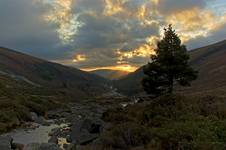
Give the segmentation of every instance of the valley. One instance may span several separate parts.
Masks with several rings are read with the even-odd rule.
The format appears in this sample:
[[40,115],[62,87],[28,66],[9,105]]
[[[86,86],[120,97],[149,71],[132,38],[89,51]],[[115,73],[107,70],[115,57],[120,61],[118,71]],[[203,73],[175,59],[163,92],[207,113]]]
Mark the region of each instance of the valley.
[[[226,44],[224,40],[222,42],[198,49],[189,52],[191,59],[190,64],[200,72],[198,80],[192,83],[192,87],[182,88],[177,87],[177,91],[175,95],[168,97],[164,96],[156,99],[150,99],[142,90],[140,82],[143,76],[142,67],[130,74],[126,73],[121,77],[115,76],[109,80],[109,77],[100,76],[93,73],[81,71],[77,69],[53,63],[11,50],[4,48],[0,48],[0,91],[1,95],[0,100],[0,148],[7,150],[15,149],[24,150],[72,150],[76,149],[83,150],[129,149],[134,150],[138,149],[147,150],[157,147],[160,149],[166,149],[170,147],[173,149],[178,146],[178,140],[181,147],[191,147],[195,149],[206,149],[206,147],[211,146],[218,149],[224,147],[225,133],[225,109],[226,105],[225,98],[225,68]],[[108,70],[101,70],[102,73],[109,72]],[[176,132],[178,128],[181,132]],[[214,144],[209,142],[214,140]]]

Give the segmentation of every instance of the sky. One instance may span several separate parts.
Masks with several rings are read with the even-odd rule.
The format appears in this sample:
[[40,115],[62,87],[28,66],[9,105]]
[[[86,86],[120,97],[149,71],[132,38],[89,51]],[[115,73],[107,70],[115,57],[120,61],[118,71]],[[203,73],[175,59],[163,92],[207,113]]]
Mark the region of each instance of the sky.
[[163,28],[171,24],[189,50],[220,41],[226,39],[226,0],[0,0],[0,46],[13,49],[38,57],[51,61],[71,66],[85,70],[106,69],[111,69],[133,71],[148,62],[149,58],[156,46],[156,42],[163,36]]

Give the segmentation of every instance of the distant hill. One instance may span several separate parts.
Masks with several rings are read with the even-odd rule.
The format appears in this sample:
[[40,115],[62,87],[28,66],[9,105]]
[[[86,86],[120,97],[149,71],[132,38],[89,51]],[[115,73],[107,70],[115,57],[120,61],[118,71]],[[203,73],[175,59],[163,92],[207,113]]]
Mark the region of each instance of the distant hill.
[[142,90],[141,81],[143,77],[143,67],[142,67],[138,69],[134,72],[129,74],[118,80],[113,81],[113,85],[118,89],[118,91],[124,94],[132,95],[135,94],[140,93]]
[[[176,89],[180,92],[185,92],[189,94],[201,94],[206,93],[226,95],[226,40],[220,42],[207,46],[189,51],[191,58],[190,62],[193,67],[197,70],[199,71],[199,78],[195,81],[193,82],[191,87],[187,88],[180,88]],[[130,95],[137,94],[143,91],[140,83],[144,75],[143,74],[142,68],[141,68],[136,71],[128,75],[121,79],[114,82],[114,86],[124,93]]]
[[7,75],[18,80],[22,80],[35,86],[46,87],[57,89],[61,89],[68,93],[78,96],[76,98],[92,95],[98,94],[104,92],[105,88],[104,87],[107,81],[107,80],[101,77],[70,67],[65,66],[55,63],[50,62],[31,56],[6,48],[0,47],[0,74]]
[[98,75],[107,79],[114,80],[119,79],[129,74],[129,72],[125,71],[117,70],[103,69],[99,69],[101,70],[96,70],[89,72],[97,75]]

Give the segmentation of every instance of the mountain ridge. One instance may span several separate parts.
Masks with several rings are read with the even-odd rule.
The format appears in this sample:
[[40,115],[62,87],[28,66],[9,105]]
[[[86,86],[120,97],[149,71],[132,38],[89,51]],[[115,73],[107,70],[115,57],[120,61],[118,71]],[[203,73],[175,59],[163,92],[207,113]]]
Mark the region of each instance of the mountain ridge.
[[51,62],[32,56],[13,50],[8,48],[0,47],[0,71],[10,74],[21,76],[39,85],[48,87],[53,88],[66,89],[72,93],[84,96],[91,94],[91,95],[101,93],[103,90],[104,84],[107,83],[107,80],[103,78],[96,75],[91,74],[81,70],[74,68]]
[[120,70],[104,69],[100,69],[92,71],[89,72],[105,78],[107,79],[114,80],[120,79],[129,74],[129,72]]

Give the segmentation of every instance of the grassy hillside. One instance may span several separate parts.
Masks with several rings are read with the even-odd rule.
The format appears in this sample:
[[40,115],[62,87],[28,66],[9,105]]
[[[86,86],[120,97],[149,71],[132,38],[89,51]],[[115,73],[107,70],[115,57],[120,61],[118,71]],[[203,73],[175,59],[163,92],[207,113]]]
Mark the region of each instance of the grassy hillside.
[[199,71],[199,78],[192,84],[191,88],[181,89],[182,90],[186,90],[186,92],[193,93],[201,94],[205,93],[212,94],[218,94],[226,96],[225,94],[226,90],[226,40],[221,42],[208,46],[197,49],[190,52],[191,58],[191,63],[194,68]]
[[16,80],[10,77],[2,75],[0,75],[0,133],[5,132],[11,129],[21,125],[21,123],[25,121],[29,121],[31,119],[30,112],[35,112],[40,115],[44,115],[46,111],[58,107],[58,108],[63,107],[66,100],[63,95],[59,92],[55,90],[47,88],[43,88],[33,86],[25,82],[20,80]]
[[0,133],[5,132],[11,129],[21,125],[25,121],[31,120],[30,112],[35,112],[39,115],[44,115],[47,110],[63,107],[70,101],[79,101],[85,98],[92,97],[101,94],[107,90],[106,87],[107,80],[96,75],[91,74],[74,68],[64,66],[59,64],[53,63],[18,52],[5,48],[0,48]]
[[77,98],[87,96],[92,96],[96,94],[99,94],[104,91],[104,87],[106,80],[96,75],[91,74],[71,67],[67,67],[59,64],[53,63],[21,53],[5,48],[0,48],[0,73],[7,73],[13,76],[18,76],[32,82],[33,83],[44,87],[65,89],[68,93],[73,94],[77,96]]

